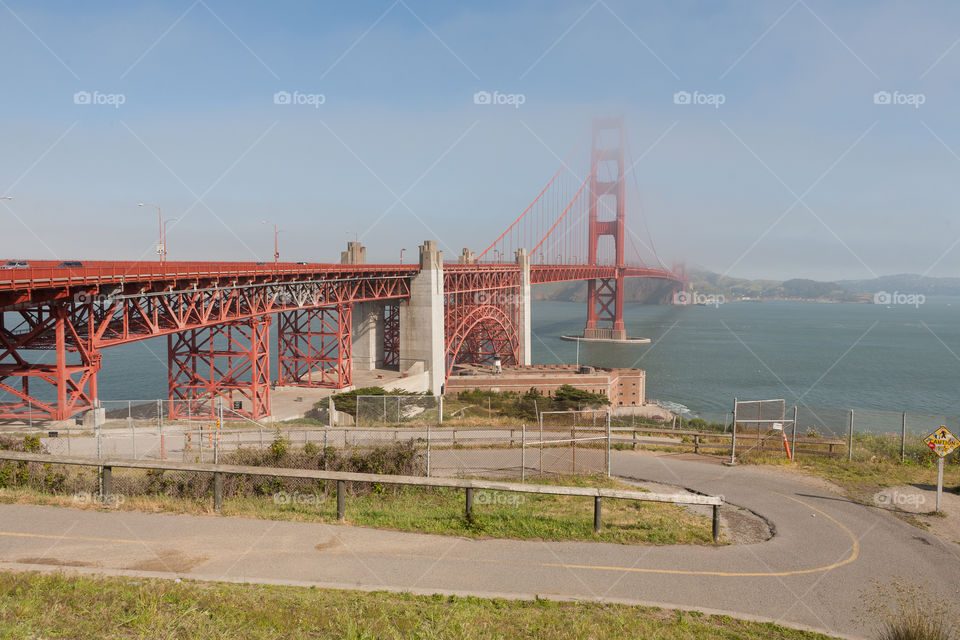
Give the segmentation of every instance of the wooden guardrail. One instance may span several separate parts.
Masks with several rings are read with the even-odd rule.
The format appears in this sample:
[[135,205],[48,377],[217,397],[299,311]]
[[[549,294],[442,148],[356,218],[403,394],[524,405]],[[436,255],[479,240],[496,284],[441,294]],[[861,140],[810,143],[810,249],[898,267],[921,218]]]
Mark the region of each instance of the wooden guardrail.
[[163,461],[82,458],[8,451],[0,451],[0,460],[83,466],[102,467],[101,496],[112,493],[112,468],[199,472],[214,473],[213,507],[219,513],[223,500],[223,474],[247,475],[336,481],[337,509],[337,520],[344,520],[346,493],[345,482],[372,483],[465,489],[465,514],[468,520],[472,518],[474,491],[481,490],[523,493],[592,497],[594,501],[594,532],[601,530],[602,498],[679,504],[712,505],[712,534],[715,542],[719,540],[719,509],[723,502],[722,497],[697,494],[663,494],[602,488],[528,484],[475,479],[427,477],[328,471],[321,470]]

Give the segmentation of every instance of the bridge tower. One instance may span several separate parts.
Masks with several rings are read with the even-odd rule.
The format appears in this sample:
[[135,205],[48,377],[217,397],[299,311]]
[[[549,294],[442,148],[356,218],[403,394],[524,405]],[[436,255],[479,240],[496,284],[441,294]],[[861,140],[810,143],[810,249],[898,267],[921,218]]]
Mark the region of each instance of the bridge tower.
[[625,190],[624,183],[625,161],[625,134],[623,117],[593,119],[591,166],[595,168],[589,186],[588,265],[598,265],[598,251],[601,237],[613,237],[616,277],[588,280],[587,319],[583,337],[589,339],[626,340],[626,334],[623,318],[623,303],[625,227]]

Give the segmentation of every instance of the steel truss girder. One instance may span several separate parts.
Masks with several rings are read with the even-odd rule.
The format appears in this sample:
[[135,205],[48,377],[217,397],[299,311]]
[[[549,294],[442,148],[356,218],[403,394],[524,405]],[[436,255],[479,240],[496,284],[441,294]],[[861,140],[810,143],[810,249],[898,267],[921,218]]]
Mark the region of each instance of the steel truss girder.
[[400,327],[400,308],[399,304],[388,304],[383,306],[383,365],[386,367],[399,367]]
[[166,292],[108,298],[92,295],[93,304],[89,305],[93,316],[88,333],[98,348],[230,322],[245,320],[272,313],[375,300],[391,300],[409,297],[409,279],[405,277],[375,277],[367,280],[360,279],[302,282],[280,282],[254,285]]
[[218,400],[231,409],[235,394],[241,396],[242,409],[225,413],[225,418],[239,413],[254,420],[270,415],[269,330],[271,320],[269,316],[259,316],[251,319],[188,330],[168,336],[168,381],[170,404],[168,415],[174,419],[193,417],[215,418]]
[[[14,328],[7,327],[7,314],[0,312],[0,393],[11,396],[12,400],[0,402],[0,420],[63,420],[78,412],[94,407],[97,395],[96,375],[101,365],[101,354],[81,337],[83,332],[77,327],[83,318],[68,307],[54,304],[17,312],[20,316],[20,323]],[[54,351],[54,363],[30,362],[24,352],[33,350]],[[54,402],[38,399],[35,388],[31,391],[31,381],[52,387],[56,393]],[[68,362],[68,352],[72,352],[73,362]]]
[[322,307],[314,309],[301,309],[280,313],[278,319],[278,352],[279,372],[278,383],[283,385],[312,387],[343,388],[352,384],[352,338],[351,334],[352,316],[352,305],[343,304],[332,307]]

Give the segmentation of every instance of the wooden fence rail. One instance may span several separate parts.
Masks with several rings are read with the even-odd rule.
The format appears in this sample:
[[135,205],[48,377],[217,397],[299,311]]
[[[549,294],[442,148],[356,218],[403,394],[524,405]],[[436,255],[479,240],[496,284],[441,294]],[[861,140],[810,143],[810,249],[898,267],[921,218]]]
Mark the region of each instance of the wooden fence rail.
[[602,498],[679,504],[712,505],[712,530],[714,542],[719,540],[719,509],[723,502],[722,497],[696,494],[663,494],[603,488],[529,484],[504,482],[479,479],[429,477],[326,471],[322,470],[161,461],[68,457],[0,450],[0,460],[34,463],[102,467],[101,495],[111,494],[113,468],[214,473],[214,491],[213,502],[215,511],[221,510],[223,498],[223,475],[228,474],[310,479],[336,481],[337,493],[337,517],[341,521],[344,517],[346,495],[345,482],[351,482],[465,489],[465,514],[468,519],[472,518],[474,490],[591,497],[594,502],[594,531],[600,531]]

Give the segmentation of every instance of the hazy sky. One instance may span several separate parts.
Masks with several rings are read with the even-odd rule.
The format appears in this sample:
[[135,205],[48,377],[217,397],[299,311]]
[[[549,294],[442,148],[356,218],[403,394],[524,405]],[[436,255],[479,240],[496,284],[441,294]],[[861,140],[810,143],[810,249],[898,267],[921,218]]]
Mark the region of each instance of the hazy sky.
[[[166,216],[183,218],[169,226],[170,259],[270,260],[273,246],[264,218],[280,223],[283,259],[335,261],[348,238],[361,235],[372,261],[396,261],[403,246],[409,260],[423,239],[437,239],[446,252],[484,248],[533,199],[588,127],[593,115],[625,114],[640,188],[630,192],[630,225],[641,231],[644,215],[663,262],[683,261],[741,277],[861,278],[903,272],[960,276],[960,220],[957,215],[960,131],[956,124],[960,59],[960,5],[954,2],[773,0],[762,2],[425,2],[228,2],[224,0],[77,3],[1,0],[0,5],[0,142],[0,194],[15,197],[1,202],[0,257],[150,259],[157,233],[155,212],[135,205],[142,200],[161,204]],[[477,90],[523,95],[522,106],[474,104]],[[296,92],[306,104],[274,104],[278,91]],[[712,104],[676,104],[675,93],[683,91]]]

